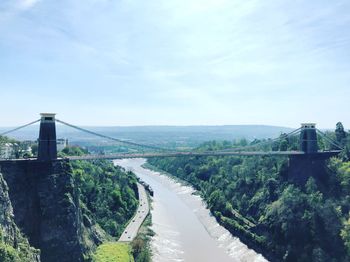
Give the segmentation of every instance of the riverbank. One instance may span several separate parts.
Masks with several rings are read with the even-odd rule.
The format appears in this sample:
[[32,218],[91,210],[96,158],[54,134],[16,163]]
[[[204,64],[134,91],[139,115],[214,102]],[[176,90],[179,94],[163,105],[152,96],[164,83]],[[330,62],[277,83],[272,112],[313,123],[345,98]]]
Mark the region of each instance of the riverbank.
[[152,261],[152,253],[150,245],[151,238],[154,236],[154,232],[151,230],[152,222],[152,218],[151,213],[149,213],[140,228],[137,236],[136,237],[130,244],[132,248],[132,253],[135,260],[135,262],[148,262]]

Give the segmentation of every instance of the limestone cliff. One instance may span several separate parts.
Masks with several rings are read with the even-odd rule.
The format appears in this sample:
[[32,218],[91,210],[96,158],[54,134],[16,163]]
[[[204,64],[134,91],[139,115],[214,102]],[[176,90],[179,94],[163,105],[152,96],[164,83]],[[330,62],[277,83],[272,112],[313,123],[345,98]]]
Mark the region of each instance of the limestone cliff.
[[8,187],[6,183],[3,178],[2,174],[0,172],[0,261],[23,262],[36,262],[40,261],[39,251],[31,247],[30,246],[27,239],[21,235],[20,231],[16,225],[14,221],[13,209],[11,203],[8,193]]
[[97,229],[89,219],[83,219],[79,201],[78,191],[74,184],[71,168],[68,161],[63,161],[43,162],[31,160],[25,160],[21,161],[10,161],[1,164],[1,169],[9,188],[9,194],[14,212],[14,219],[16,223],[28,237],[30,244],[41,251],[41,261],[46,262],[75,262],[84,261],[96,247],[100,243],[105,239],[105,234],[101,231]]

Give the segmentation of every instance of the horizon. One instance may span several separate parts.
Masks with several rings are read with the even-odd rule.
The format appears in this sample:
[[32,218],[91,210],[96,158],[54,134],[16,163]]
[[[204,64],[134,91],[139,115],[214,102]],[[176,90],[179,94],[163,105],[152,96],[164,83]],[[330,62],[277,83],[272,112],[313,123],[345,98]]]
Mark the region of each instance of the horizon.
[[[169,124],[160,125],[156,124],[152,125],[91,125],[87,124],[89,125],[80,125],[78,126],[85,127],[93,127],[91,128],[102,127],[110,128],[117,127],[125,128],[142,127],[255,127],[253,126],[261,127],[288,128],[292,129],[297,127],[283,126],[279,125],[257,124],[214,124],[210,125],[206,124],[190,125],[185,124],[181,125],[167,125]],[[25,123],[20,123],[19,125],[15,126],[4,126],[0,125],[0,129],[7,128],[17,128],[15,127],[20,126]],[[334,127],[319,127],[316,122],[316,126],[317,128],[326,129],[335,129],[335,124]],[[40,123],[35,123],[30,126],[30,127],[34,127],[35,126],[39,127]],[[58,125],[59,126],[65,126],[59,123],[56,123],[56,129]],[[71,128],[69,127],[64,127],[67,128]],[[345,129],[347,130],[346,126]]]

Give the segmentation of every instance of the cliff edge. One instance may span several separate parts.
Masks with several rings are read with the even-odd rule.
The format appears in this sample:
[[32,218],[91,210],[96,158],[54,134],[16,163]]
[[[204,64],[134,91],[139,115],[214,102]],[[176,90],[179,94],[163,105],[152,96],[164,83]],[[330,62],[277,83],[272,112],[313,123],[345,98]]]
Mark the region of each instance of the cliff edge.
[[9,199],[6,203],[13,207],[14,221],[28,238],[30,245],[41,251],[41,261],[46,262],[73,262],[85,261],[93,252],[98,244],[104,241],[106,237],[105,233],[92,223],[86,223],[86,219],[82,219],[82,213],[79,202],[79,191],[75,185],[70,164],[67,160],[59,160],[50,162],[46,162],[31,160],[24,160],[22,161],[9,161],[1,164],[1,170],[9,189]]

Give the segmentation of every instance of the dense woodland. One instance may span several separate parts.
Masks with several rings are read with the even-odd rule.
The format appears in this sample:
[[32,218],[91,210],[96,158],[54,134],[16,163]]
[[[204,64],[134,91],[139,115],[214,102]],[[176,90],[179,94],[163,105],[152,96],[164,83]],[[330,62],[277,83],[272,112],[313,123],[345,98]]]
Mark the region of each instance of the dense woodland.
[[[115,167],[111,161],[96,160],[92,161],[71,161],[76,185],[79,191],[80,198],[80,202],[85,218],[87,219],[91,218],[95,221],[108,233],[114,237],[119,237],[129,220],[134,214],[138,205],[136,178],[133,174],[125,172],[118,167]],[[86,153],[81,148],[75,147],[68,147],[63,150],[63,155],[82,155]]]
[[[321,180],[316,177],[310,177],[304,185],[297,184],[287,178],[289,164],[287,157],[210,157],[174,158],[153,159],[148,161],[153,165],[191,183],[201,194],[218,221],[235,235],[239,237],[250,246],[261,252],[272,261],[350,261],[350,181],[349,138],[341,123],[337,123],[336,131],[327,133],[346,148],[338,157],[329,159],[324,168],[324,173],[319,176],[327,178]],[[237,143],[225,142],[209,142],[202,145],[200,150],[209,150],[220,149],[249,144],[244,140]],[[270,149],[279,150],[297,149],[298,145],[296,136],[274,143]],[[320,139],[319,144],[320,148],[328,147],[327,142]]]

